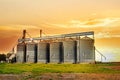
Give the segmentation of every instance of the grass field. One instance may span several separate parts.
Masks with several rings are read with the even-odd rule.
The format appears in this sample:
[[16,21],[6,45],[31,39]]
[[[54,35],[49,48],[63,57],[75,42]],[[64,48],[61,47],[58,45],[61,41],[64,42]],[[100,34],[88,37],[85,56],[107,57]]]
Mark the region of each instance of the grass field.
[[45,73],[120,73],[120,64],[115,64],[111,63],[107,64],[16,64],[18,63],[12,64],[3,63],[1,64],[0,65],[0,74],[20,74],[25,72],[38,74]]

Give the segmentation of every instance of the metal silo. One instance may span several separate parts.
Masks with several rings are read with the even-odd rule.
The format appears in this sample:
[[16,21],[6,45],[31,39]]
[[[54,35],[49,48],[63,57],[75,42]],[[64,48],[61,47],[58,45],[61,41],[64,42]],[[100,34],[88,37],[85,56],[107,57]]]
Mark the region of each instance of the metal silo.
[[16,60],[19,64],[20,63],[26,62],[26,45],[24,43],[20,43],[17,45],[17,49]]
[[38,44],[38,51],[37,60],[38,62],[47,63],[49,62],[49,43],[45,43],[41,42],[39,43]]
[[76,63],[77,59],[77,42],[75,41],[70,40],[68,41],[63,41],[64,55],[64,62]]
[[83,63],[94,63],[95,62],[95,58],[94,45],[94,39],[92,39],[88,37],[83,37],[85,38],[81,38],[80,41],[80,62]]
[[63,58],[62,55],[62,42],[54,42],[50,43],[50,62],[55,63],[61,63]]
[[30,63],[34,63],[37,62],[37,44],[35,43],[27,43],[26,46],[26,62]]

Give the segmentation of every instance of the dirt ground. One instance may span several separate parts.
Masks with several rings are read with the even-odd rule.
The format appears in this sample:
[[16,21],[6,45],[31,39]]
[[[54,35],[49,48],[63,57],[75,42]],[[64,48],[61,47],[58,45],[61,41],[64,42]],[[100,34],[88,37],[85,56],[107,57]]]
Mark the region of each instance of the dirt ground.
[[[91,73],[93,74],[85,73],[70,73],[72,74],[68,73],[70,74],[66,73],[67,74],[63,73],[65,74],[47,74],[40,77],[39,78],[38,80],[120,80],[120,74],[95,74]],[[48,76],[47,77],[47,75],[48,75]]]
[[120,74],[102,74],[98,73],[100,74],[92,73],[44,73],[46,74],[42,74],[38,76],[33,76],[29,74],[30,75],[15,75],[11,74],[7,75],[9,74],[3,74],[5,75],[1,74],[0,76],[0,80],[120,80]]

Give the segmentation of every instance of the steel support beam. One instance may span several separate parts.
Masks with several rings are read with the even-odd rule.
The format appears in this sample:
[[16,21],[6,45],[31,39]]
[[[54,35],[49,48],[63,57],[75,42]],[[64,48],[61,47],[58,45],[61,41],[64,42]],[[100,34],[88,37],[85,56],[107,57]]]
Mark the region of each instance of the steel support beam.
[[[93,35],[93,39],[94,37],[94,31],[89,31],[91,32],[85,32],[77,33],[65,34],[52,36],[48,36],[40,37],[32,38],[32,40],[45,40],[50,39],[59,38],[72,37],[80,36]],[[31,38],[27,38],[23,39],[19,39],[18,42],[25,41],[31,41]]]

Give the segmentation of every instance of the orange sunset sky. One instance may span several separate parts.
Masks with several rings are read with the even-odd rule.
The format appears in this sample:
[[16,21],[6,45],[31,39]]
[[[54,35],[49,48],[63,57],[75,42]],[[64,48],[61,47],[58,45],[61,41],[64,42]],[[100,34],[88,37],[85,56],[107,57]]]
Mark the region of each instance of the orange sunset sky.
[[[45,34],[48,35],[61,34],[79,32],[90,31],[94,31],[95,33],[95,45],[98,50],[105,55],[107,59],[103,61],[120,61],[120,0],[0,0],[0,53],[6,53],[10,51],[17,43],[17,39],[21,37],[22,35],[22,29],[26,29],[29,34],[33,37],[38,37],[39,35],[39,30],[42,29]],[[96,53],[96,60],[100,60],[100,57],[98,53]]]

